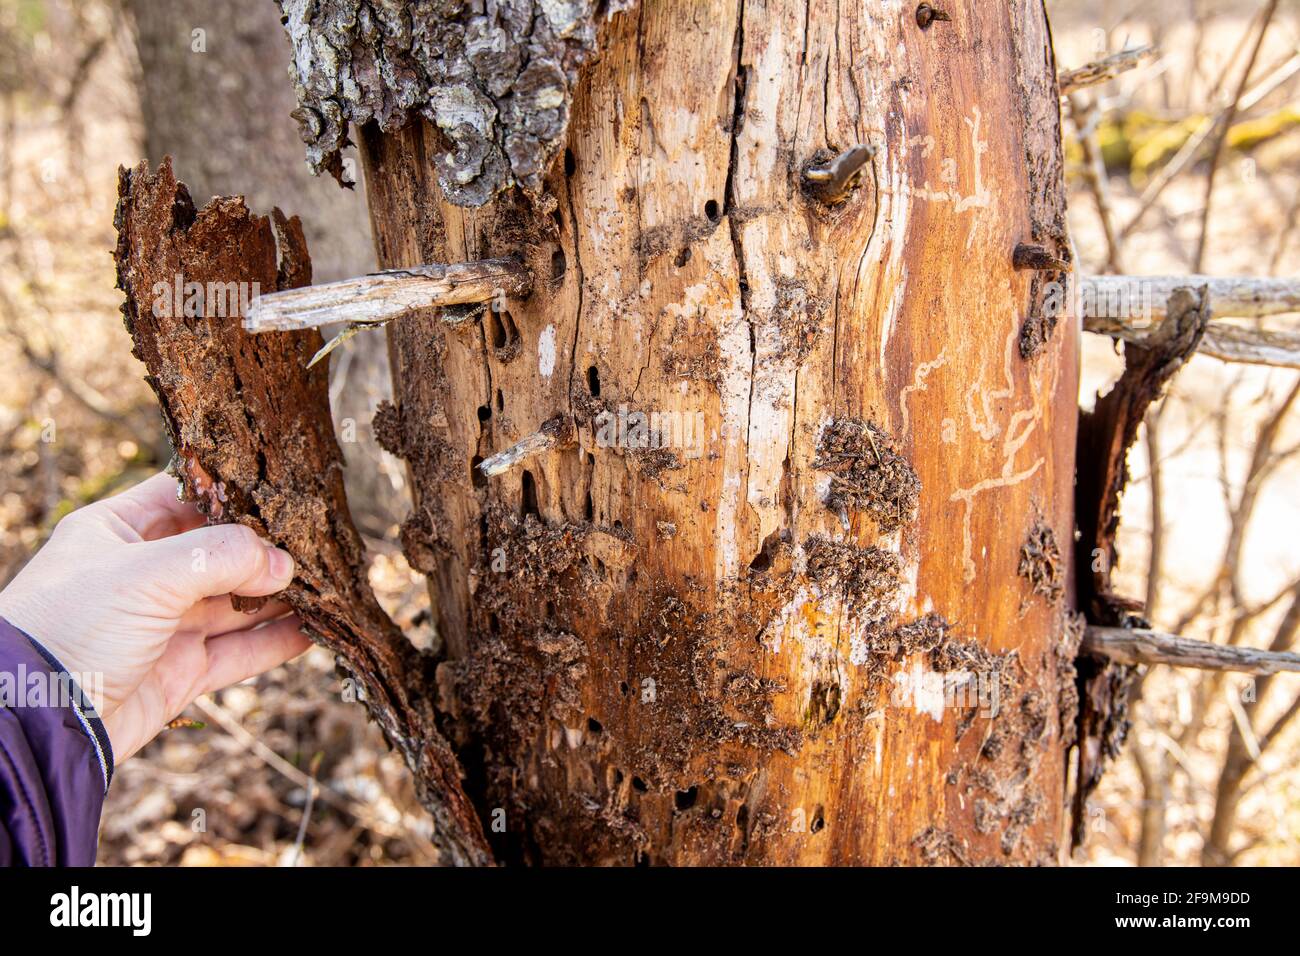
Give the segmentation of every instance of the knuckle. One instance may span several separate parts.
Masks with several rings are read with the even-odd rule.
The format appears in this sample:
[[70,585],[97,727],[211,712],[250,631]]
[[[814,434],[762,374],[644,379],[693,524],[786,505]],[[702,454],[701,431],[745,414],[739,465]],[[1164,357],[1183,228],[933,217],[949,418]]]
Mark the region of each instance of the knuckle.
[[54,529],[54,534],[74,532],[98,521],[95,503],[86,506],[72,511],[62,517],[57,523]]

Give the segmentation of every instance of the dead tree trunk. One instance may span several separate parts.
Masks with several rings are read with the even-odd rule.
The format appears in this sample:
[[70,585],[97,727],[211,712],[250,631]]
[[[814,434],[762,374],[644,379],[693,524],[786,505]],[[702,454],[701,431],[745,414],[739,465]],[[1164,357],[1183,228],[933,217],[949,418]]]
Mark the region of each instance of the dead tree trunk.
[[[551,862],[749,863],[1040,862],[1062,853],[1066,750],[1075,725],[1073,661],[1080,632],[1068,619],[1079,329],[1044,306],[1045,285],[1068,269],[1058,102],[1049,32],[1040,0],[956,0],[942,5],[675,0],[604,4],[514,3],[515,14],[465,11],[448,23],[412,4],[397,13],[350,1],[284,2],[311,160],[329,170],[350,121],[358,124],[375,237],[383,268],[519,257],[536,280],[527,299],[401,317],[388,326],[398,403],[375,422],[386,444],[409,463],[417,501],[402,536],[411,564],[428,574],[448,655],[439,670],[440,706],[498,858]],[[486,477],[476,464],[540,433],[504,472]]]

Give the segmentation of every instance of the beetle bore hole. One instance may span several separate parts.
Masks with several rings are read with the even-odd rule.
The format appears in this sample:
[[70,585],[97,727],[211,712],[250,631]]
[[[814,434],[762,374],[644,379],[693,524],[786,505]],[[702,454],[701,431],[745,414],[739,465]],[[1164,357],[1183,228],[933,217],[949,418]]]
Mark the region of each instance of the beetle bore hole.
[[552,254],[551,269],[551,276],[553,280],[558,280],[562,278],[567,270],[567,260],[563,249],[558,249]]
[[684,811],[690,809],[696,802],[698,794],[698,787],[692,786],[686,790],[677,791],[674,798],[674,802],[675,806],[678,811]]
[[706,217],[713,223],[719,222],[721,218],[720,208],[717,201],[711,199],[706,202],[704,209]]
[[494,309],[488,311],[488,332],[493,348],[498,351],[512,348],[522,339],[511,314],[508,310],[498,311]]
[[600,396],[600,384],[599,373],[597,367],[593,365],[588,368],[587,373],[587,381],[590,394],[594,397]]
[[532,472],[524,469],[521,481],[521,504],[522,516],[532,515],[540,519],[540,513],[536,482]]

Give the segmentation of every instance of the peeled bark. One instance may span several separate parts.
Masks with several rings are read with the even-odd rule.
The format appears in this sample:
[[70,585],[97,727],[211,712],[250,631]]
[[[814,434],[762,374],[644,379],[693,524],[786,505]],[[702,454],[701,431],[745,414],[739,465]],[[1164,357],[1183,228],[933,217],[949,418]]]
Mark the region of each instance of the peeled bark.
[[[439,668],[440,706],[499,859],[564,863],[1020,863],[1057,861],[1062,852],[1066,751],[1074,735],[1074,670],[1079,628],[1068,621],[1079,326],[1043,308],[1043,282],[1065,276],[1013,267],[1017,244],[1042,246],[1044,263],[1068,260],[1055,63],[1039,0],[946,3],[949,20],[917,21],[915,5],[647,0],[600,23],[599,55],[571,89],[563,159],[544,169],[539,190],[495,192],[475,209],[437,186],[458,143],[419,115],[359,132],[381,268],[520,256],[535,277],[533,294],[454,325],[425,312],[389,324],[397,403],[376,421],[384,442],[408,461],[417,500],[402,536],[411,565],[428,574],[448,658]],[[876,148],[858,187],[828,206],[802,174],[860,143]],[[923,693],[901,700],[898,674],[967,675],[966,702]],[[570,440],[529,444],[529,456],[489,478],[475,464],[533,437],[558,418]],[[642,447],[638,430],[615,427],[639,412],[692,429],[664,447]],[[347,3],[316,3],[323,24]]]
[[[139,60],[138,86],[146,157],[158,164],[167,155],[201,205],[208,197],[242,195],[253,210],[279,206],[298,215],[312,253],[315,280],[327,282],[372,271],[375,261],[364,195],[354,154],[343,178],[357,187],[343,188],[331,179],[314,177],[308,169],[294,116],[295,96],[285,68],[292,51],[271,0],[126,0],[124,5]],[[379,337],[362,337],[354,341],[345,362],[336,366],[333,385],[335,419],[349,439],[345,478],[357,521],[368,534],[382,536],[405,512],[409,501],[389,475],[375,465],[382,455],[364,425],[391,392],[385,344]]]
[[287,550],[297,562],[294,581],[281,596],[299,615],[310,638],[335,652],[341,674],[412,768],[421,799],[436,820],[435,841],[451,863],[483,863],[490,859],[480,825],[460,783],[460,766],[435,725],[431,664],[412,646],[380,607],[366,582],[363,544],[352,523],[343,486],[342,459],[330,418],[325,369],[304,367],[322,342],[316,330],[251,335],[243,331],[230,296],[293,288],[310,283],[311,268],[300,222],[275,211],[272,219],[251,215],[241,199],[218,199],[198,210],[166,161],[155,175],[146,164],[120,174],[116,259],[127,327],[162,409],[183,491],[213,522],[238,521]]

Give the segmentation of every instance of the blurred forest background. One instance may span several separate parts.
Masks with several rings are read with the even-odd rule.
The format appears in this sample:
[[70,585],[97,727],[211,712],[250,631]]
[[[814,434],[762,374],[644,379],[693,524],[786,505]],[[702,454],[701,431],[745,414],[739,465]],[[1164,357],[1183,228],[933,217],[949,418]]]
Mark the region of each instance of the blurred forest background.
[[[362,184],[350,192],[307,174],[293,119],[287,47],[271,0],[0,0],[0,583],[7,582],[65,513],[165,467],[170,452],[121,320],[111,256],[118,167],[170,153],[198,203],[215,194],[243,194],[259,214],[276,205],[303,217],[318,283],[374,269]],[[1134,46],[1155,47],[1139,68],[1063,100],[1072,228],[1083,273],[1297,276],[1300,255],[1300,2],[1296,0],[1048,0],[1059,67],[1067,70]],[[360,708],[344,701],[329,655],[317,648],[287,667],[199,702],[191,713],[207,727],[169,731],[118,772],[104,815],[100,859],[104,864],[353,865],[433,862],[427,823],[402,766]],[[1283,650],[1294,648],[1300,622],[1300,374],[1295,367],[1229,364],[1198,354],[1148,418],[1122,508],[1120,590],[1147,601],[1153,627],[1210,640]],[[1300,865],[1300,677],[1257,678],[1164,668],[1143,678],[1130,741],[1091,802],[1088,845],[1075,859],[1089,864]],[[349,466],[349,498],[373,553],[372,585],[392,615],[416,641],[433,641],[424,586],[395,545],[405,492],[401,469],[372,443],[368,421],[389,387],[382,338],[370,332],[334,355],[332,396]],[[1118,376],[1123,358],[1108,338],[1085,334],[1082,406]],[[1295,315],[1269,326],[1295,329]]]

